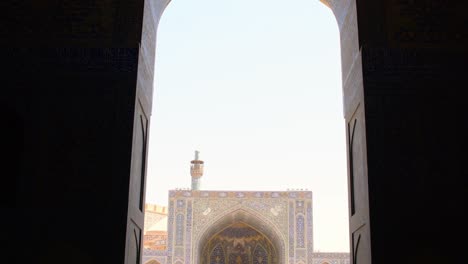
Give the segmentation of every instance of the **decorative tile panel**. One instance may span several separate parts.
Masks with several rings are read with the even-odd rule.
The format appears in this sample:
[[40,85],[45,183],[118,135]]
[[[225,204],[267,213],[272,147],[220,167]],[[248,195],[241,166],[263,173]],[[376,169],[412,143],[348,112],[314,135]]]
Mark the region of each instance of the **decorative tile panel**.
[[295,202],[291,201],[289,203],[289,229],[288,227],[289,233],[289,248],[290,264],[294,264],[294,253],[295,229],[295,225],[294,216],[295,214],[294,203]]
[[304,216],[302,215],[298,215],[296,219],[296,246],[299,248],[304,248],[305,246],[305,223]]

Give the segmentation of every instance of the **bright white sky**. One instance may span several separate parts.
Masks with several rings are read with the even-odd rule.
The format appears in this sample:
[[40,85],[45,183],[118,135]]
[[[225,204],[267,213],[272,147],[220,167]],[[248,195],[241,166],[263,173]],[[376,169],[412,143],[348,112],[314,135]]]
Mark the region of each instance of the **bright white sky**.
[[341,71],[338,27],[331,10],[316,0],[173,0],[163,14],[158,31],[154,98],[150,139],[146,202],[167,205],[168,189],[190,188],[189,166],[196,150],[200,150],[200,158],[205,161],[205,174],[202,179],[202,190],[270,190],[307,189],[313,191],[314,233],[315,251],[348,251],[347,181],[346,168],[345,125],[342,108]]

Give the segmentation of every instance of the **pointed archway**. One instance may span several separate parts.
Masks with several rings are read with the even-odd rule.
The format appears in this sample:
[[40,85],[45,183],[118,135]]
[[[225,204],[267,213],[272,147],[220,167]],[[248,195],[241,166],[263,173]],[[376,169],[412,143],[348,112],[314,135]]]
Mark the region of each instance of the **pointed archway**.
[[271,264],[286,263],[285,244],[284,239],[276,229],[273,224],[252,212],[244,209],[238,209],[227,212],[214,223],[210,225],[194,243],[194,263],[238,264],[250,263]]
[[159,264],[161,263],[155,260],[151,260],[145,263],[146,264]]
[[214,235],[203,245],[200,263],[219,264],[248,264],[252,263],[257,264],[270,264],[277,263],[277,250],[273,245],[268,237],[244,222],[239,221],[230,225]]

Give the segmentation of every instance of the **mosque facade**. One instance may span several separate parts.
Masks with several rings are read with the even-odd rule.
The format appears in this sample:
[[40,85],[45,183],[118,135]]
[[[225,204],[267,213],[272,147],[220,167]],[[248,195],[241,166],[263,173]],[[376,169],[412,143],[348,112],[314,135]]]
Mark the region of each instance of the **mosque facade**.
[[[312,192],[300,190],[290,191],[210,191],[200,190],[200,179],[203,173],[203,162],[198,160],[198,152],[191,166],[192,180],[192,189],[170,190],[168,208],[155,213],[154,206],[147,205],[146,209],[151,212],[145,215],[145,223],[143,263],[148,264],[349,264],[349,253],[324,253],[314,252],[313,231]],[[161,235],[161,223],[167,225],[167,237],[165,241]]]

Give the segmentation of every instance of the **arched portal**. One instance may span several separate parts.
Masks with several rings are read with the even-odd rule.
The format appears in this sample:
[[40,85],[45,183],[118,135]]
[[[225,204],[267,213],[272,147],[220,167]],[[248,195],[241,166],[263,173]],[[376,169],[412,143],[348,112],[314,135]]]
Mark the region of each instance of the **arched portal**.
[[155,260],[151,260],[145,263],[146,264],[159,264],[161,263]]
[[232,224],[212,236],[203,246],[200,263],[219,264],[271,264],[276,263],[277,258],[277,250],[273,245],[268,237],[246,223],[238,221]]
[[248,211],[243,209],[237,209],[227,213],[207,228],[197,240],[194,246],[195,257],[194,259],[195,263],[202,264],[249,264],[253,263],[258,264],[274,264],[285,263],[286,258],[285,249],[285,241],[273,224],[267,220]]

